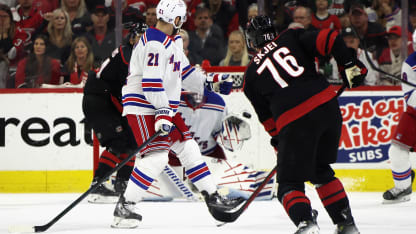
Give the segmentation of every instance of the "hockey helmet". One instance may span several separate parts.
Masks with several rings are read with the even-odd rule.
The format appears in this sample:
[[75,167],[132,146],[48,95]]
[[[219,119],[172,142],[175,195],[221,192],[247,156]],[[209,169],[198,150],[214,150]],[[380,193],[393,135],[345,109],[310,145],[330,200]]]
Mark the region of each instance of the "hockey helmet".
[[225,118],[222,124],[222,130],[219,136],[222,144],[226,149],[232,152],[241,149],[244,141],[251,138],[251,131],[249,123],[241,116],[236,114],[232,114]]
[[142,20],[137,21],[136,23],[130,22],[124,24],[124,28],[129,30],[129,32],[126,37],[127,41],[134,37],[139,36],[144,33],[147,29],[148,27],[146,23]]
[[[161,0],[158,4],[156,9],[157,19],[160,19],[164,21],[173,25],[175,29],[179,29],[186,20],[186,4],[182,1],[184,0]],[[179,25],[175,25],[175,19],[180,16],[180,21]]]
[[268,16],[260,15],[262,16],[257,16],[251,20],[248,24],[246,31],[246,37],[247,45],[250,49],[252,45],[256,48],[260,48],[267,44],[268,43],[274,40],[277,35],[277,34],[272,24],[271,20]]

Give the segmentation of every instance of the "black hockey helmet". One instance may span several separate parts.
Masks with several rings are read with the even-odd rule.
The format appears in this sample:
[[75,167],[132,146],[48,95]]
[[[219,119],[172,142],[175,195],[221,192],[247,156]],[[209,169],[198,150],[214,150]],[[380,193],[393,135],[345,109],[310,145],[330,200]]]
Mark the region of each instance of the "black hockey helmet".
[[246,41],[249,48],[251,47],[251,43],[256,48],[260,48],[264,46],[266,44],[274,40],[274,39],[277,35],[277,33],[274,28],[272,24],[271,20],[268,16],[262,15],[261,16],[257,16],[250,21],[247,26],[246,32]]
[[138,35],[143,33],[147,30],[148,26],[146,24],[143,20],[140,20],[136,22],[128,22],[123,25],[125,29],[128,29],[129,31],[129,32],[126,37],[126,40],[127,42],[132,38]]

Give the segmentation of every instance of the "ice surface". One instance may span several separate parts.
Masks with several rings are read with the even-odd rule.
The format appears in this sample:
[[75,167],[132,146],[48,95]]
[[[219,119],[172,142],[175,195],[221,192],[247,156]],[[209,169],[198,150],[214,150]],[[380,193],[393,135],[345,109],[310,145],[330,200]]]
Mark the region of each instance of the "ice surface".
[[[183,201],[169,202],[146,202],[140,203],[143,219],[140,227],[136,229],[112,229],[110,225],[112,221],[112,214],[115,204],[90,204],[84,201],[77,206],[46,231],[46,233],[106,234],[110,233],[135,234],[247,234],[265,234],[294,233],[296,228],[290,221],[280,203],[276,199],[269,201],[254,201],[238,220],[222,227],[216,227],[216,221],[210,216],[204,203]],[[382,205],[382,193],[349,193],[354,217],[362,234],[416,234],[416,195],[412,194],[412,200],[406,203]],[[81,194],[0,194],[0,233],[7,233],[8,227],[15,225],[24,225],[33,226],[46,224],[77,198]],[[313,207],[319,211],[318,222],[322,233],[333,233],[334,227],[314,191],[310,189],[306,192],[311,200]]]

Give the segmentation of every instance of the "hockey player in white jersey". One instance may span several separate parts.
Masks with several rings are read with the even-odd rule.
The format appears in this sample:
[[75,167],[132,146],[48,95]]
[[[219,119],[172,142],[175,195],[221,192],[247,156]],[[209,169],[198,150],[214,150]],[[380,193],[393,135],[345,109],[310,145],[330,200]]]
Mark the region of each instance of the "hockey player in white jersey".
[[[206,77],[198,76],[192,70],[187,59],[182,50],[174,41],[171,36],[176,34],[186,19],[186,4],[181,0],[161,0],[157,6],[157,15],[158,21],[155,28],[149,28],[143,35],[133,51],[130,62],[129,73],[126,84],[122,89],[123,113],[127,118],[130,126],[135,136],[137,144],[141,145],[159,130],[163,133],[140,151],[125,192],[120,198],[114,211],[114,219],[112,227],[117,228],[136,228],[143,217],[136,210],[135,206],[145,195],[147,190],[154,180],[163,170],[168,161],[168,154],[171,143],[170,131],[173,124],[177,124],[174,119],[181,120],[181,118],[174,118],[179,105],[181,89],[202,93],[204,81]],[[217,208],[230,209],[242,202],[239,200],[229,200],[218,195],[216,187],[211,178],[208,168],[203,161],[195,161],[191,158],[184,158],[183,164],[198,175],[200,188],[209,195],[205,197],[210,213]]]
[[[394,203],[409,201],[412,190],[412,183],[416,174],[412,169],[410,159],[409,160],[410,152],[416,151],[416,90],[415,88],[404,83],[402,83],[402,88],[407,106],[405,111],[402,115],[400,119],[389,150],[389,156],[391,163],[391,167],[394,183],[395,186],[383,193],[384,202],[385,204]],[[402,79],[416,85],[416,52],[414,52],[406,59],[402,66]],[[413,36],[413,42],[416,43],[416,30]]]

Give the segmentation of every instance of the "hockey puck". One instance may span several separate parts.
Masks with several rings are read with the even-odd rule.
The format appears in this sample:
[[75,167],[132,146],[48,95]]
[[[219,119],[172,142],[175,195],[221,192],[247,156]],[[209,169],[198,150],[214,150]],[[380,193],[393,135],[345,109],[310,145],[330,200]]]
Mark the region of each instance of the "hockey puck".
[[250,119],[251,118],[251,114],[248,112],[245,111],[242,113],[243,117]]

